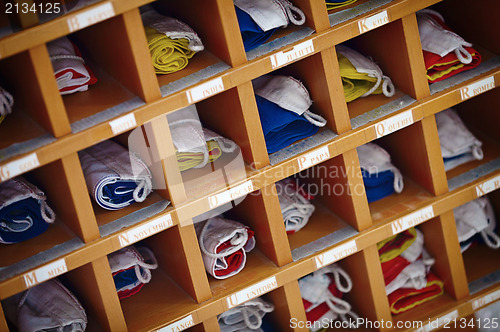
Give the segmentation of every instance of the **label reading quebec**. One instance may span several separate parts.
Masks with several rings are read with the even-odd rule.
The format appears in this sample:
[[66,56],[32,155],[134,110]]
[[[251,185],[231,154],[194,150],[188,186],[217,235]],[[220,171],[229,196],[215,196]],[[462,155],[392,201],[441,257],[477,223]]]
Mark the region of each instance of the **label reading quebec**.
[[319,163],[330,158],[330,154],[328,146],[323,147],[306,154],[298,159],[299,170],[302,170],[309,167]]
[[461,99],[464,100],[468,99],[475,96],[492,89],[495,88],[495,80],[493,76],[486,78],[475,83],[469,85],[460,89]]
[[500,175],[494,178],[484,182],[484,183],[477,185],[476,188],[477,197],[480,197],[489,193],[499,188],[500,188]]
[[13,178],[16,176],[31,170],[39,166],[40,164],[37,157],[36,153],[32,153],[32,154],[6,164],[6,165],[0,167],[0,180],[3,181]]
[[111,121],[109,123],[110,126],[114,135],[117,135],[137,126],[135,115],[131,113]]
[[289,51],[282,51],[277,53],[270,56],[271,65],[273,69],[274,69],[288,63],[305,56],[314,52],[314,46],[312,40],[308,40],[295,46]]
[[407,111],[403,112],[383,121],[379,123],[374,125],[376,133],[378,139],[379,138],[392,133],[413,124],[414,120],[413,117],[413,113],[412,109]]
[[119,240],[121,247],[127,246],[166,229],[173,226],[173,222],[170,214],[157,218],[143,225],[137,227],[119,236]]
[[79,30],[107,19],[113,17],[115,13],[112,3],[108,1],[98,6],[89,9],[81,13],[68,18],[67,22],[70,32],[73,32]]
[[474,311],[495,301],[499,299],[500,299],[500,290],[497,290],[493,292],[482,297],[477,300],[473,301],[472,306]]
[[356,242],[357,241],[353,240],[330,250],[313,258],[317,269],[335,262],[353,254],[357,252],[357,247]]
[[202,84],[187,91],[186,92],[187,97],[190,104],[194,103],[198,101],[206,98],[219,92],[224,91],[224,85],[221,77],[217,78]]
[[379,27],[385,24],[389,23],[389,19],[388,14],[386,10],[383,11],[377,14],[371,16],[365,19],[358,21],[358,24],[359,30],[361,34],[363,33]]
[[195,325],[194,322],[192,315],[190,315],[176,322],[157,330],[157,332],[173,332],[182,331],[186,329]]
[[251,286],[230,296],[226,299],[227,303],[228,309],[232,308],[249,300],[260,296],[278,287],[278,285],[275,276],[269,278]]
[[68,271],[65,261],[65,259],[62,259],[43,266],[31,272],[24,274],[24,280],[25,284],[28,288],[58,276]]
[[208,202],[211,209],[224,204],[241,197],[250,193],[255,189],[253,185],[252,180],[249,180],[244,183],[235,187],[218,194],[214,195],[208,197]]
[[433,205],[426,207],[410,214],[404,217],[394,221],[391,223],[392,231],[394,235],[406,230],[419,224],[434,217]]

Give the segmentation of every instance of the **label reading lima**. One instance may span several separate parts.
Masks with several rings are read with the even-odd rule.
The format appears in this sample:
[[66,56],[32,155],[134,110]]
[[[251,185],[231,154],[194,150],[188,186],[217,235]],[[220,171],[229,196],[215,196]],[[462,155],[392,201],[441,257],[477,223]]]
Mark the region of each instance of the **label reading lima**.
[[178,321],[160,329],[156,331],[159,332],[171,332],[182,331],[186,329],[195,325],[194,322],[192,315],[190,315]]
[[278,285],[275,276],[269,278],[251,286],[228,297],[227,300],[227,305],[229,309],[245,302],[249,300],[260,296],[278,287]]
[[472,305],[473,309],[473,310],[477,310],[479,308],[489,304],[499,299],[500,299],[500,290],[496,290],[496,291],[486,295],[479,299],[474,301]]
[[0,167],[0,180],[3,181],[16,177],[16,176],[29,171],[39,166],[40,164],[37,157],[36,153],[32,153],[32,154],[14,161],[10,162],[5,165]]
[[302,170],[309,167],[319,163],[330,158],[330,154],[328,146],[327,146],[320,148],[313,151],[299,158],[298,159],[299,170]]
[[332,249],[324,253],[313,258],[317,269],[335,262],[353,254],[357,252],[357,248],[356,241],[352,240],[342,245]]
[[289,51],[282,51],[270,56],[271,65],[273,69],[274,69],[288,63],[305,56],[314,52],[314,46],[312,40],[308,40],[295,46]]
[[137,125],[135,117],[133,113],[126,115],[111,121],[109,123],[110,126],[114,135],[116,135],[124,132],[132,128],[135,128]]
[[464,100],[468,99],[475,96],[492,89],[495,88],[495,81],[493,76],[489,77],[475,83],[469,85],[460,89],[461,99]]
[[426,207],[397,220],[393,221],[391,225],[393,234],[397,234],[401,232],[417,225],[421,223],[434,217],[433,205]]
[[224,204],[241,197],[250,193],[254,190],[252,180],[249,180],[244,183],[235,187],[218,194],[208,197],[208,202],[211,209]]
[[392,133],[410,125],[414,122],[412,109],[407,111],[403,112],[381,122],[375,125],[374,126],[376,133],[377,138],[379,138]]
[[94,7],[72,17],[68,18],[67,22],[70,32],[76,31],[105,20],[114,16],[115,12],[113,6],[111,2],[107,2],[95,7]]
[[24,274],[24,280],[25,284],[28,288],[58,276],[68,271],[65,261],[65,259],[59,260],[41,267],[29,273]]
[[498,176],[496,176],[496,177],[476,186],[476,192],[478,197],[480,197],[493,191],[499,188],[500,188],[500,175]]
[[371,16],[365,19],[358,21],[358,25],[360,33],[364,33],[371,30],[379,27],[385,24],[389,23],[389,19],[388,14],[386,10],[383,11],[377,14]]
[[214,79],[202,84],[187,91],[186,92],[187,97],[190,104],[194,103],[198,101],[206,98],[219,92],[224,91],[224,85],[221,77]]
[[135,228],[119,236],[119,240],[121,247],[124,247],[164,230],[174,225],[170,214],[167,215],[160,217],[149,222],[145,224]]

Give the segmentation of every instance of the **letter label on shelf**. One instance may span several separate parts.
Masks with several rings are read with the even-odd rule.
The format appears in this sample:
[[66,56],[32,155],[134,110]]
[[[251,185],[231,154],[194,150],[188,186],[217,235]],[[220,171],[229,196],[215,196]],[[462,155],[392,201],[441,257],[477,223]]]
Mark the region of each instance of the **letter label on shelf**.
[[487,294],[480,298],[474,301],[473,300],[472,306],[474,311],[495,301],[499,299],[500,299],[500,290],[497,290],[493,292],[488,294]]
[[314,52],[314,46],[312,40],[308,40],[299,44],[298,44],[288,51],[282,51],[277,53],[270,56],[270,58],[272,69],[274,69],[281,66],[303,57]]
[[371,16],[365,19],[358,21],[358,24],[359,30],[361,34],[371,30],[379,27],[385,24],[389,23],[389,19],[388,15],[387,10],[385,10],[377,14]]
[[219,92],[224,91],[224,85],[221,77],[214,79],[186,91],[187,98],[189,103],[192,104],[198,101],[206,98]]
[[312,166],[330,158],[330,154],[328,146],[323,147],[315,150],[309,153],[308,153],[297,159],[299,167],[299,170],[302,170]]
[[157,218],[143,225],[137,227],[119,236],[119,240],[121,247],[124,247],[141,240],[145,238],[160,232],[173,226],[173,222],[170,214]]
[[394,221],[391,223],[392,229],[393,234],[397,234],[408,229],[434,217],[433,205],[426,207],[410,214],[406,216]]
[[403,112],[392,117],[388,119],[382,121],[374,125],[375,130],[377,138],[379,138],[399,130],[410,125],[414,123],[413,117],[413,113],[412,109],[407,111]]
[[60,275],[68,271],[65,261],[65,259],[61,259],[51,263],[43,266],[31,272],[24,274],[24,279],[26,287],[27,288],[34,286],[47,280],[51,279]]
[[37,157],[37,153],[32,153],[32,154],[14,161],[7,163],[6,165],[0,166],[0,180],[3,181],[16,177],[16,176],[29,171],[39,166],[40,164]]
[[255,189],[253,185],[252,180],[249,180],[244,183],[235,187],[218,194],[214,195],[208,197],[208,201],[210,209],[211,209],[224,204],[241,197],[250,193]]
[[461,99],[464,100],[468,99],[475,96],[492,89],[495,88],[495,80],[493,76],[489,76],[491,77],[486,78],[474,83],[460,89]]
[[228,309],[232,308],[245,302],[249,300],[260,296],[278,287],[278,285],[275,276],[264,280],[251,286],[236,293],[226,298],[227,302]]
[[355,239],[344,244],[336,247],[328,251],[313,258],[315,264],[317,270],[322,267],[333,263],[353,254],[358,251]]
[[500,175],[494,178],[484,182],[483,183],[476,186],[476,189],[477,197],[480,197],[489,193],[499,188],[500,188]]
[[182,331],[186,329],[195,325],[194,322],[192,315],[189,315],[185,317],[176,322],[157,330],[157,332],[173,332]]
[[68,27],[71,33],[72,32],[76,31],[105,20],[114,16],[115,12],[112,3],[108,1],[98,6],[88,9],[81,13],[70,17],[67,21]]
[[135,115],[132,113],[126,115],[111,121],[109,123],[110,126],[114,135],[116,135],[124,132],[137,126]]

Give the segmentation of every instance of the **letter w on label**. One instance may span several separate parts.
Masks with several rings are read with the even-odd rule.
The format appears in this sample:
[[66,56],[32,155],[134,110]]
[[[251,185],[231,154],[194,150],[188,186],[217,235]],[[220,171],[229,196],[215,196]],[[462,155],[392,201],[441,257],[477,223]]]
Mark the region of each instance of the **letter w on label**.
[[249,300],[260,296],[278,287],[278,285],[275,276],[264,280],[249,287],[230,296],[226,299],[228,308],[229,309],[245,302]]
[[397,234],[401,232],[417,225],[421,223],[434,217],[433,205],[426,207],[410,214],[404,217],[394,221],[391,225],[393,234]]
[[27,288],[31,287],[35,285],[58,276],[68,271],[66,264],[64,259],[59,260],[41,267],[31,272],[24,274],[24,281]]

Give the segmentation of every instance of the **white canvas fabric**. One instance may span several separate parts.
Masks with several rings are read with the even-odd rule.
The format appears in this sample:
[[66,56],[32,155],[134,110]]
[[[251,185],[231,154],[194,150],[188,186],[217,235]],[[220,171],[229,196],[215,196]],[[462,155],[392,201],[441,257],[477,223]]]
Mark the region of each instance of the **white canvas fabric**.
[[415,241],[405,250],[399,255],[404,258],[408,261],[410,262],[414,262],[422,255],[424,248],[424,234],[417,228],[415,228],[415,229],[417,235]]
[[202,127],[197,112],[196,105],[191,105],[184,108],[168,114],[167,116],[174,145],[178,152],[185,152],[202,153],[206,155],[206,162],[208,162],[208,149],[205,140]]
[[202,128],[205,142],[212,141],[212,140],[217,142],[222,152],[229,153],[234,152],[238,147],[236,143],[231,140],[220,135],[206,128]]
[[56,75],[68,69],[71,69],[84,76],[81,78],[75,78],[71,72],[68,72],[56,78],[57,83],[59,90],[68,87],[75,86],[75,88],[67,91],[59,92],[63,95],[74,93],[74,92],[87,91],[89,86],[85,84],[90,81],[91,77],[88,71],[84,65],[85,61],[82,57],[76,55],[73,45],[67,37],[63,37],[47,43],[47,47],[55,74]]
[[234,5],[248,14],[259,27],[264,31],[268,31],[275,28],[286,27],[290,22],[296,25],[302,25],[305,21],[305,15],[300,9],[292,5],[292,3],[286,0],[234,0]]
[[108,255],[108,260],[112,273],[113,273],[128,269],[133,267],[135,271],[138,280],[134,283],[121,288],[117,290],[118,292],[135,288],[140,284],[145,284],[150,282],[152,276],[151,271],[157,268],[158,266],[155,256],[148,248],[142,247],[128,246],[112,253]]
[[[248,232],[248,227],[236,221],[223,218],[219,216],[208,219],[205,223],[200,223],[196,224],[200,247],[206,271],[216,279],[225,279],[237,274],[244,268],[246,261],[246,253],[254,249],[256,241],[254,236],[249,239]],[[215,271],[227,270],[228,266],[226,257],[238,251],[242,253],[243,259],[240,265],[232,272],[225,275],[217,276]],[[229,240],[231,245],[218,253],[218,247]]]
[[479,160],[483,159],[482,142],[477,139],[467,128],[456,112],[456,111],[450,108],[442,111],[436,114],[436,120],[440,142],[442,155],[443,158],[457,157],[453,159],[445,161],[445,170],[447,171],[452,169],[467,162],[475,159]]
[[403,269],[398,276],[387,285],[386,286],[386,291],[387,295],[401,288],[410,288],[421,289],[427,286],[427,281],[426,277],[431,268],[435,261],[424,249],[422,254],[422,258],[415,261],[410,264]]
[[417,20],[420,38],[423,50],[439,55],[443,57],[452,52],[454,52],[459,60],[464,64],[468,64],[472,62],[472,55],[463,47],[472,47],[471,43],[465,41],[462,37],[457,34],[442,27],[438,22],[444,23],[444,18],[436,11],[429,9],[425,9],[417,12]]
[[285,224],[285,228],[287,232],[294,232],[298,231],[304,227],[315,210],[315,206],[294,189],[290,179],[285,179],[275,183],[276,187],[283,219]]
[[376,78],[377,80],[376,84],[368,91],[361,97],[365,97],[372,94],[382,83],[382,88],[383,94],[387,97],[392,97],[395,93],[395,89],[394,85],[391,80],[388,76],[384,75],[381,69],[375,62],[356,51],[344,45],[336,45],[336,51],[346,57],[352,64],[356,69],[357,72],[365,74],[372,78]]
[[4,88],[0,87],[0,116],[3,116],[11,113],[14,102],[13,96],[6,90]]
[[261,328],[263,317],[268,313],[274,311],[274,304],[265,301],[261,298],[255,298],[257,299],[250,300],[221,314],[218,318],[220,327],[222,332],[240,331],[243,329],[248,329],[254,331]]

